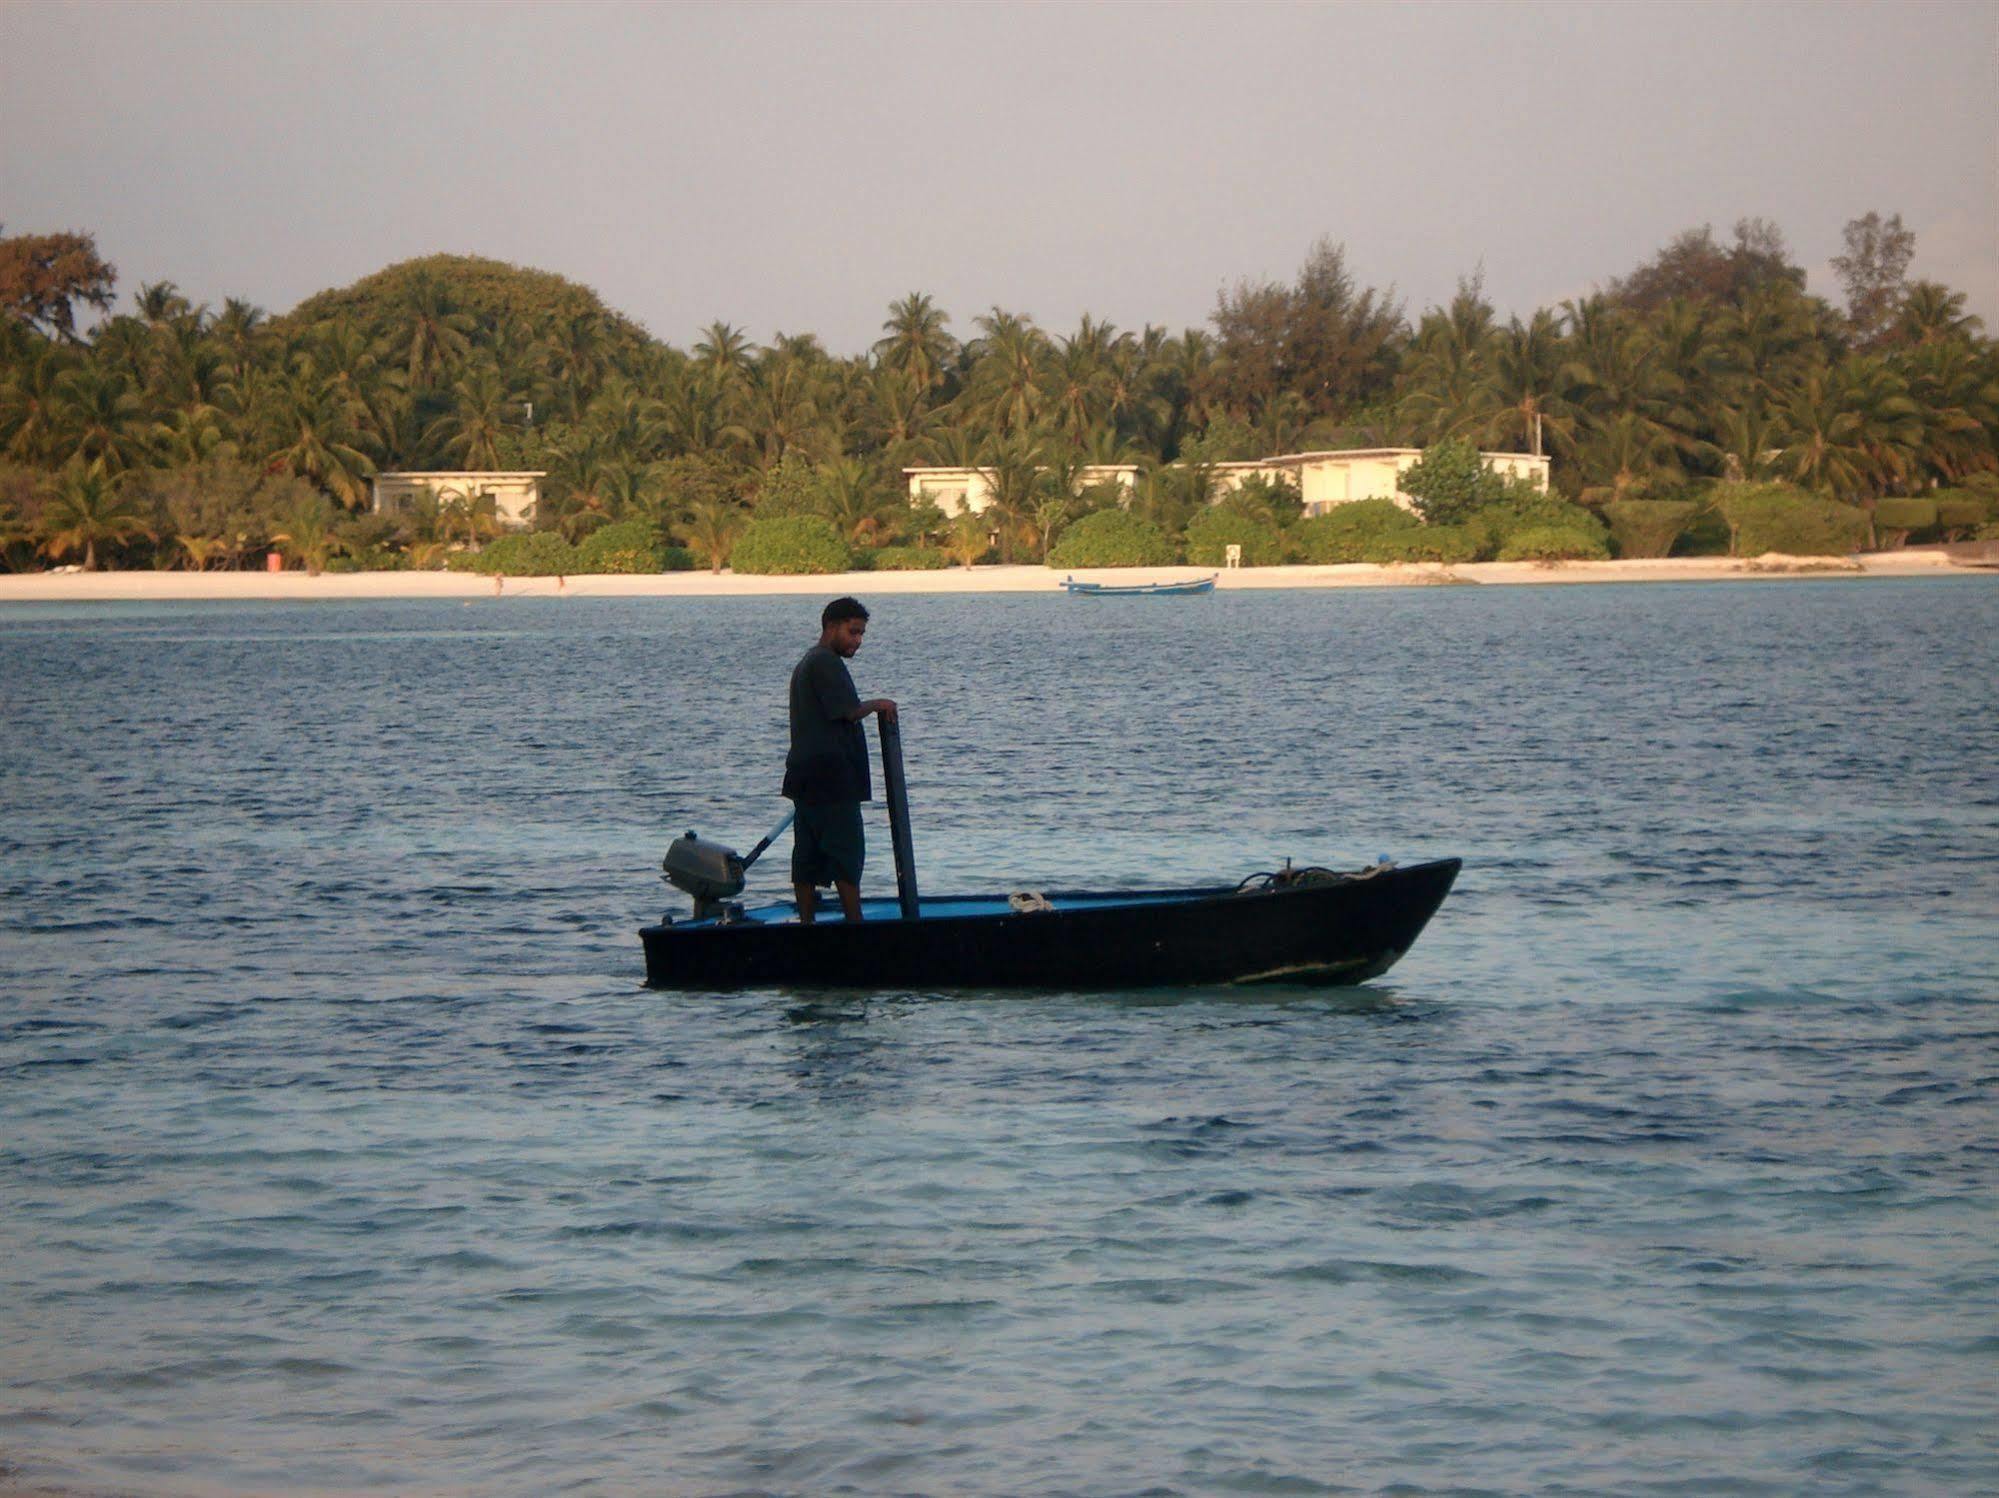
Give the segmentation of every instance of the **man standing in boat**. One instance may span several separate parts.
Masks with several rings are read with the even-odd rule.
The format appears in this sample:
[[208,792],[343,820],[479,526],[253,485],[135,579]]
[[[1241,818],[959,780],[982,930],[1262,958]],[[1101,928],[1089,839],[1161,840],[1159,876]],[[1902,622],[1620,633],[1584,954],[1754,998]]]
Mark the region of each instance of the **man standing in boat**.
[[797,807],[791,872],[800,923],[814,922],[818,887],[832,884],[847,921],[862,920],[859,888],[865,852],[860,804],[872,799],[863,718],[878,714],[884,722],[896,722],[896,705],[891,699],[860,700],[845,662],[858,653],[870,614],[855,598],[842,596],[822,610],[820,640],[806,652],[792,672],[789,685],[790,744],[781,793]]

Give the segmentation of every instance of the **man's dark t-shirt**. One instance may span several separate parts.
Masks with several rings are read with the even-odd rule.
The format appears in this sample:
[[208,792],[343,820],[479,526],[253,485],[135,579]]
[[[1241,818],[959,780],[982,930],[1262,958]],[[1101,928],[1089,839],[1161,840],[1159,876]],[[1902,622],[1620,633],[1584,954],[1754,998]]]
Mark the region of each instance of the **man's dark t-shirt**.
[[871,794],[865,735],[859,723],[845,717],[861,703],[843,658],[826,645],[815,645],[804,654],[791,675],[789,687],[790,745],[781,794],[801,805],[869,801]]

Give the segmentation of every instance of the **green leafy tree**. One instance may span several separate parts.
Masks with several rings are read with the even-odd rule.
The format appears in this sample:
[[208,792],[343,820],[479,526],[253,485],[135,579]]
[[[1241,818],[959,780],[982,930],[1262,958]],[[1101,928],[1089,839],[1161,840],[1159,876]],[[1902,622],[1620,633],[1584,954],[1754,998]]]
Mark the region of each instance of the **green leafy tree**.
[[1915,251],[1915,234],[1903,226],[1899,213],[1884,218],[1876,211],[1848,222],[1844,230],[1844,251],[1830,262],[1846,294],[1848,319],[1856,343],[1863,348],[1875,347],[1888,337],[1902,305],[1907,267]]
[[1437,524],[1459,524],[1469,519],[1480,510],[1504,497],[1506,490],[1505,480],[1491,469],[1469,443],[1459,440],[1448,440],[1430,446],[1400,477],[1399,485],[1425,520]]
[[75,341],[75,317],[79,306],[107,312],[112,305],[117,269],[100,258],[92,235],[69,232],[53,234],[0,237],[0,313],[66,341]]

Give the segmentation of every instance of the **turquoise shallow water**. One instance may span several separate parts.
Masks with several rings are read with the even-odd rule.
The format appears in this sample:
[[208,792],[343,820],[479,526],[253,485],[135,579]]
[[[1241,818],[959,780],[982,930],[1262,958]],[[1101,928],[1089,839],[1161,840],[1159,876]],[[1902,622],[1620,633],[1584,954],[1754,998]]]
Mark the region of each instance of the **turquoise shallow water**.
[[[776,818],[783,674],[814,632],[811,605],[785,599],[0,609],[0,1452],[16,1483],[96,1494],[1206,1493],[1961,1493],[1999,1488],[1999,1060],[1999,585],[1971,580],[1271,593],[1113,603],[1038,597],[883,599],[855,677],[902,700],[919,858],[932,891],[1225,881],[1276,862],[1466,857],[1460,886],[1413,954],[1384,980],[1338,994],[662,996],[642,991],[635,928],[663,908],[657,857],[686,826],[746,847]],[[750,893],[782,898],[781,849]]]

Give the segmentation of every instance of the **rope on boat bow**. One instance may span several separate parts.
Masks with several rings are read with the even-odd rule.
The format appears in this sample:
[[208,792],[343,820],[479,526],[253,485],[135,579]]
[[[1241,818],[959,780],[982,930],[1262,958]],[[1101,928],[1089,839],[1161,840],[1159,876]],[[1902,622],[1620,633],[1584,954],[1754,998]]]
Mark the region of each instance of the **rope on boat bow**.
[[1294,867],[1288,858],[1280,870],[1254,873],[1244,878],[1236,887],[1235,893],[1259,892],[1353,882],[1370,878],[1395,867],[1392,862],[1385,858],[1358,871],[1343,872],[1316,865]]

